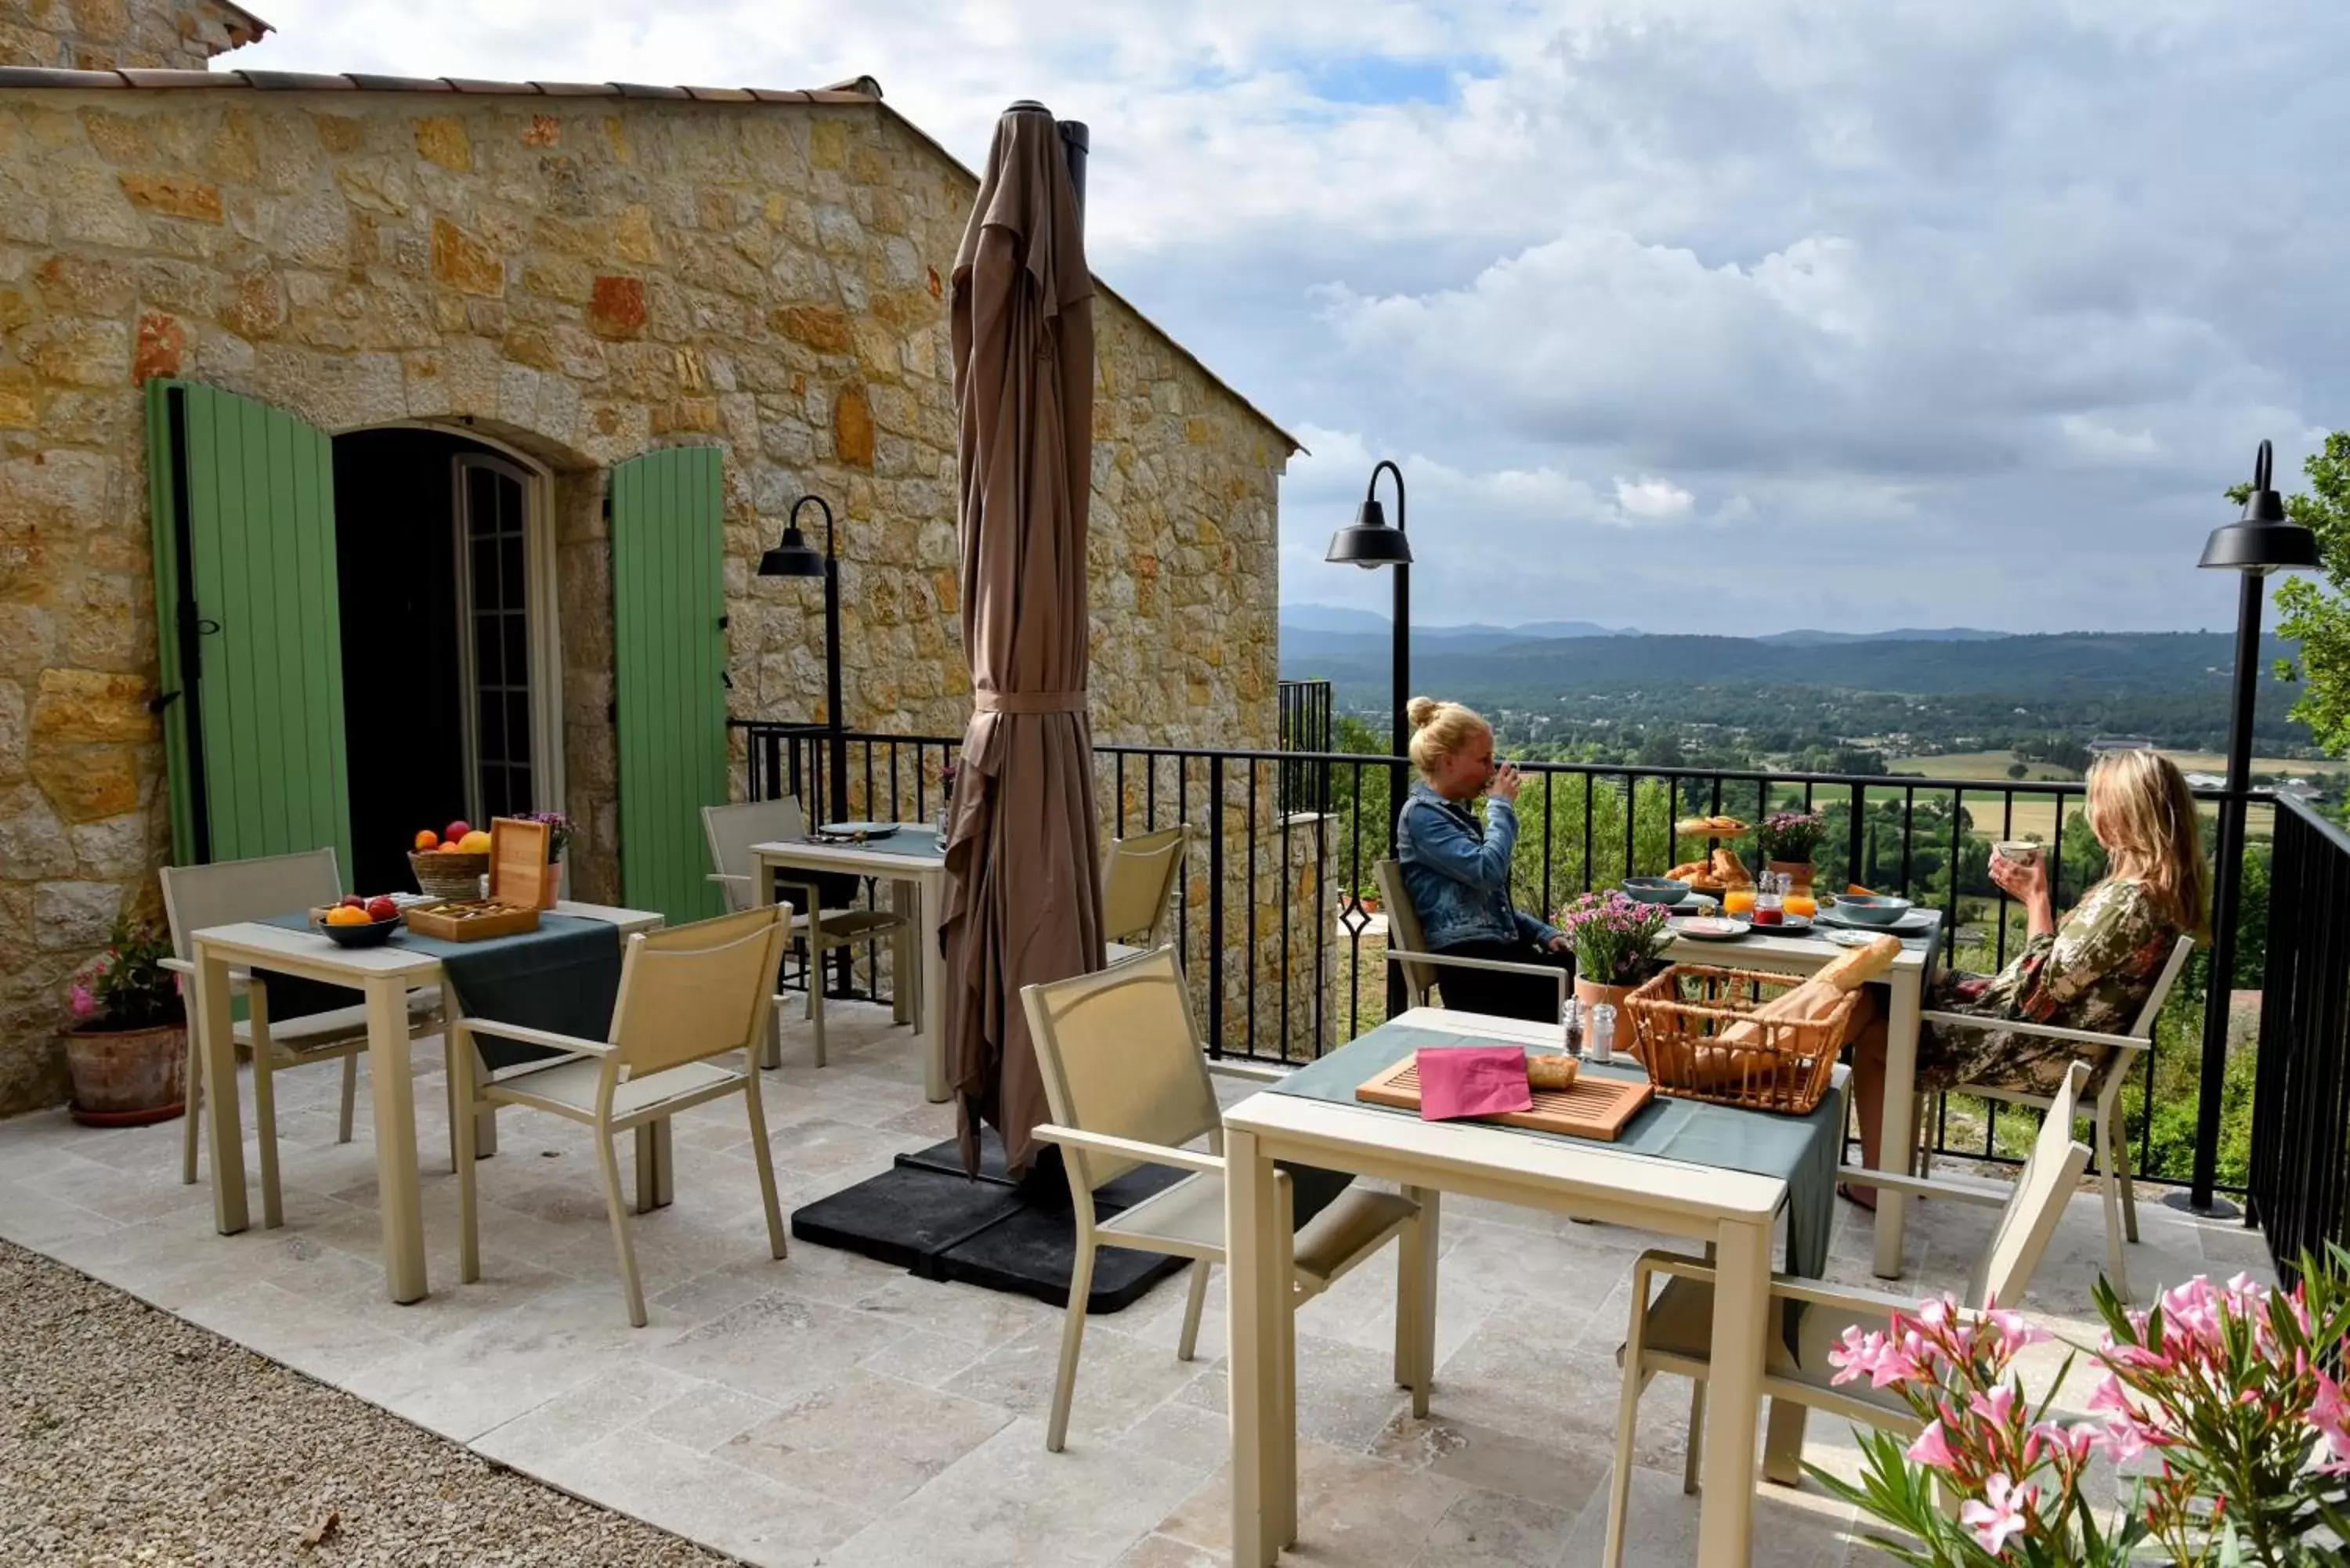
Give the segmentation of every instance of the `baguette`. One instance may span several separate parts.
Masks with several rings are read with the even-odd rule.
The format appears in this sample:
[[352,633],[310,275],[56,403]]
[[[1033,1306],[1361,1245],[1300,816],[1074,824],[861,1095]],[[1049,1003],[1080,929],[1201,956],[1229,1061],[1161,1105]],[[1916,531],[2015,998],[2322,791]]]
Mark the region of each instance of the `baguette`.
[[1726,1046],[1759,1047],[1765,1040],[1763,1021],[1802,1023],[1827,1021],[1849,1011],[1852,992],[1886,973],[1902,950],[1897,939],[1886,936],[1874,939],[1866,947],[1846,950],[1797,986],[1757,1009],[1749,1018],[1724,1030],[1715,1044]]

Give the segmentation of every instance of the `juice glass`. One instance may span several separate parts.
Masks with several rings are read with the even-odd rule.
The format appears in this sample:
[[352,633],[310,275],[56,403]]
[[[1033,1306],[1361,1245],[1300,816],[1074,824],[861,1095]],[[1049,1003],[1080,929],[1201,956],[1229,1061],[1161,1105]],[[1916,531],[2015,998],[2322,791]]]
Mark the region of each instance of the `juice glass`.
[[1734,916],[1752,913],[1756,902],[1756,890],[1749,885],[1726,888],[1721,898],[1724,915]]
[[1785,914],[1809,919],[1816,915],[1818,907],[1815,898],[1808,893],[1790,893],[1783,900]]

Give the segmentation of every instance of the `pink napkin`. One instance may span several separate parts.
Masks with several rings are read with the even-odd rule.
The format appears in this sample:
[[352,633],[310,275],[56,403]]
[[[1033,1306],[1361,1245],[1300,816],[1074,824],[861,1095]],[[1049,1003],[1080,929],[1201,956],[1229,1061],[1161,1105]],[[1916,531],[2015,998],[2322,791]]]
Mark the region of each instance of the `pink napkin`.
[[1468,1046],[1419,1049],[1415,1054],[1421,1097],[1420,1115],[1423,1120],[1459,1119],[1533,1108],[1524,1049],[1515,1046]]

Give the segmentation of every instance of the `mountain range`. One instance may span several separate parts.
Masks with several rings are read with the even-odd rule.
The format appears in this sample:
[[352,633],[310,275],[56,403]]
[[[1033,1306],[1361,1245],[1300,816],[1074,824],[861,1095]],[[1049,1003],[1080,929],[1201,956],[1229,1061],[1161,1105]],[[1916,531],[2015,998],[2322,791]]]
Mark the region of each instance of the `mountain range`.
[[[1383,660],[1390,649],[1390,620],[1374,612],[1318,605],[1284,605],[1280,613],[1281,654],[1284,675],[1295,660],[1353,662]],[[1413,647],[1456,654],[1478,653],[1532,645],[1596,639],[1648,639],[1638,628],[1611,628],[1581,619],[1500,626],[1479,624],[1412,626]],[[1862,643],[1927,643],[1984,642],[2006,639],[2011,634],[1969,628],[1903,628],[1874,632],[1844,632],[1804,628],[1742,640],[1767,647],[1808,648]]]

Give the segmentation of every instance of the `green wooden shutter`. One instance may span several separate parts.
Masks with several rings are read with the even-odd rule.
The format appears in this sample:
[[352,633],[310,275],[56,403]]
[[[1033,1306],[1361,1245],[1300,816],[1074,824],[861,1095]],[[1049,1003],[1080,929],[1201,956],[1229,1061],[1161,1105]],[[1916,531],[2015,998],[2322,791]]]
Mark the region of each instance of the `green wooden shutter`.
[[727,800],[721,454],[714,446],[663,450],[615,466],[611,492],[620,856],[624,903],[660,912],[673,922],[721,914],[723,900],[709,873],[700,809]]
[[175,861],[222,861],[332,846],[347,871],[351,863],[331,452],[328,436],[277,409],[198,384],[157,380],[147,386],[151,496],[163,691],[179,693],[164,709]]

